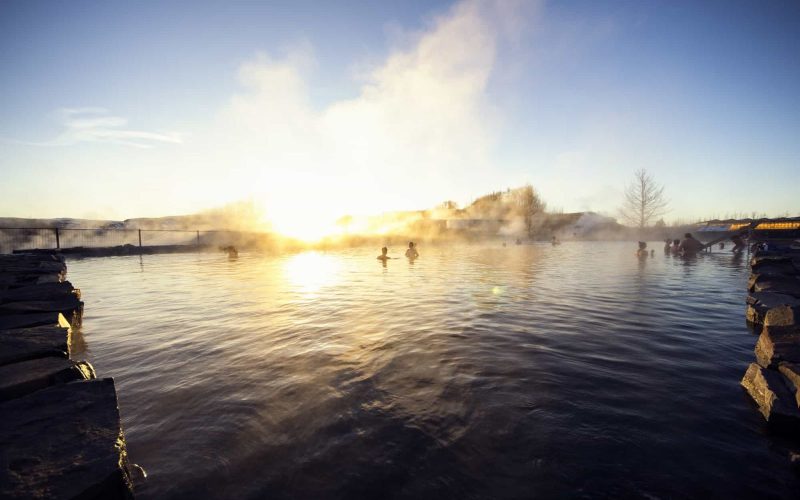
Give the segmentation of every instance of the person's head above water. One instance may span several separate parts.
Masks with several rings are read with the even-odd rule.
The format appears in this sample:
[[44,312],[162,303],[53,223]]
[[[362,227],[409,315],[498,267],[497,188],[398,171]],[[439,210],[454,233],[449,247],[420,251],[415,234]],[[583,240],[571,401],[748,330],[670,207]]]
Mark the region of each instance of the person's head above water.
[[415,244],[414,242],[409,242],[408,246],[410,247],[408,248],[412,248],[416,245]]
[[639,241],[638,243],[639,249],[645,249],[647,245],[646,242],[642,241]]
[[678,245],[680,244],[680,240],[678,239],[674,239],[673,242],[674,245]]
[[685,233],[684,238],[690,239],[693,238],[691,234],[692,233]]
[[384,247],[381,248],[382,255],[386,255],[388,252],[388,248],[384,246]]

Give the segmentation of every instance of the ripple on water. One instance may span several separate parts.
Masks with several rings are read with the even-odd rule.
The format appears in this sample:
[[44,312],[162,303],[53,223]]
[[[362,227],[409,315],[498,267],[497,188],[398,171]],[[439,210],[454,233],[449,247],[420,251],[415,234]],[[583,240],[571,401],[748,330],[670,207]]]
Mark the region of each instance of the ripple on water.
[[373,249],[277,256],[243,255],[235,262],[214,254],[129,257],[69,261],[70,279],[81,288],[87,309],[81,334],[87,355],[102,375],[116,377],[130,456],[148,470],[149,480],[138,492],[140,497],[333,498],[516,498],[534,495],[582,497],[766,496],[793,497],[799,486],[786,464],[787,445],[765,435],[763,422],[737,384],[752,356],[755,339],[743,322],[746,268],[724,253],[687,261],[660,255],[642,262],[634,258],[629,243],[568,243],[558,246],[422,248],[422,257],[412,265],[402,259],[390,261],[385,269],[375,262]]

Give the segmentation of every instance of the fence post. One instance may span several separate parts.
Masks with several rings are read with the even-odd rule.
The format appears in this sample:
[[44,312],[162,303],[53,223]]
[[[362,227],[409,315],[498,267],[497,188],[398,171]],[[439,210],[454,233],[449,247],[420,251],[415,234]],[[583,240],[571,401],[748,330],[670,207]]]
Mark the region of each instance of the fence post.
[[55,229],[56,244],[56,248],[59,249],[60,249],[60,242],[59,229],[57,226]]
[[138,239],[139,247],[141,250],[142,245],[141,230],[142,229],[138,229]]
[[196,233],[196,245],[199,246],[200,244],[200,237],[199,230],[197,230]]

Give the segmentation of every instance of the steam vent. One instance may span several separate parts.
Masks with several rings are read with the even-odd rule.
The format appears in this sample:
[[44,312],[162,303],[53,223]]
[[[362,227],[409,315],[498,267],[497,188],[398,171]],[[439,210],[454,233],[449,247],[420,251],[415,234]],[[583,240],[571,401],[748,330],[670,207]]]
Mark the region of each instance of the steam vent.
[[757,252],[750,262],[752,273],[748,282],[747,321],[760,332],[755,349],[755,362],[750,364],[741,382],[755,402],[771,428],[776,432],[800,437],[800,251],[794,250]]
[[123,432],[121,427],[115,386],[112,378],[98,379],[89,362],[72,360],[73,328],[80,324],[83,308],[78,289],[65,279],[67,270],[62,256],[49,254],[0,255],[0,422],[0,498],[92,498],[115,499],[133,497]]

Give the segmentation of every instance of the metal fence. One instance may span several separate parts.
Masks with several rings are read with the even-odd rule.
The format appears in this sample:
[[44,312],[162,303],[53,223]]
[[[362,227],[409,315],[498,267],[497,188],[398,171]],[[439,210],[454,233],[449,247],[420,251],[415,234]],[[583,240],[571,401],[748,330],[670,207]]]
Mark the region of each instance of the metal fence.
[[209,231],[191,230],[122,229],[111,228],[0,228],[0,253],[10,253],[16,250],[39,249],[96,248],[130,245],[139,247],[160,246],[201,246],[251,243],[264,238],[266,234],[234,231],[213,230]]

